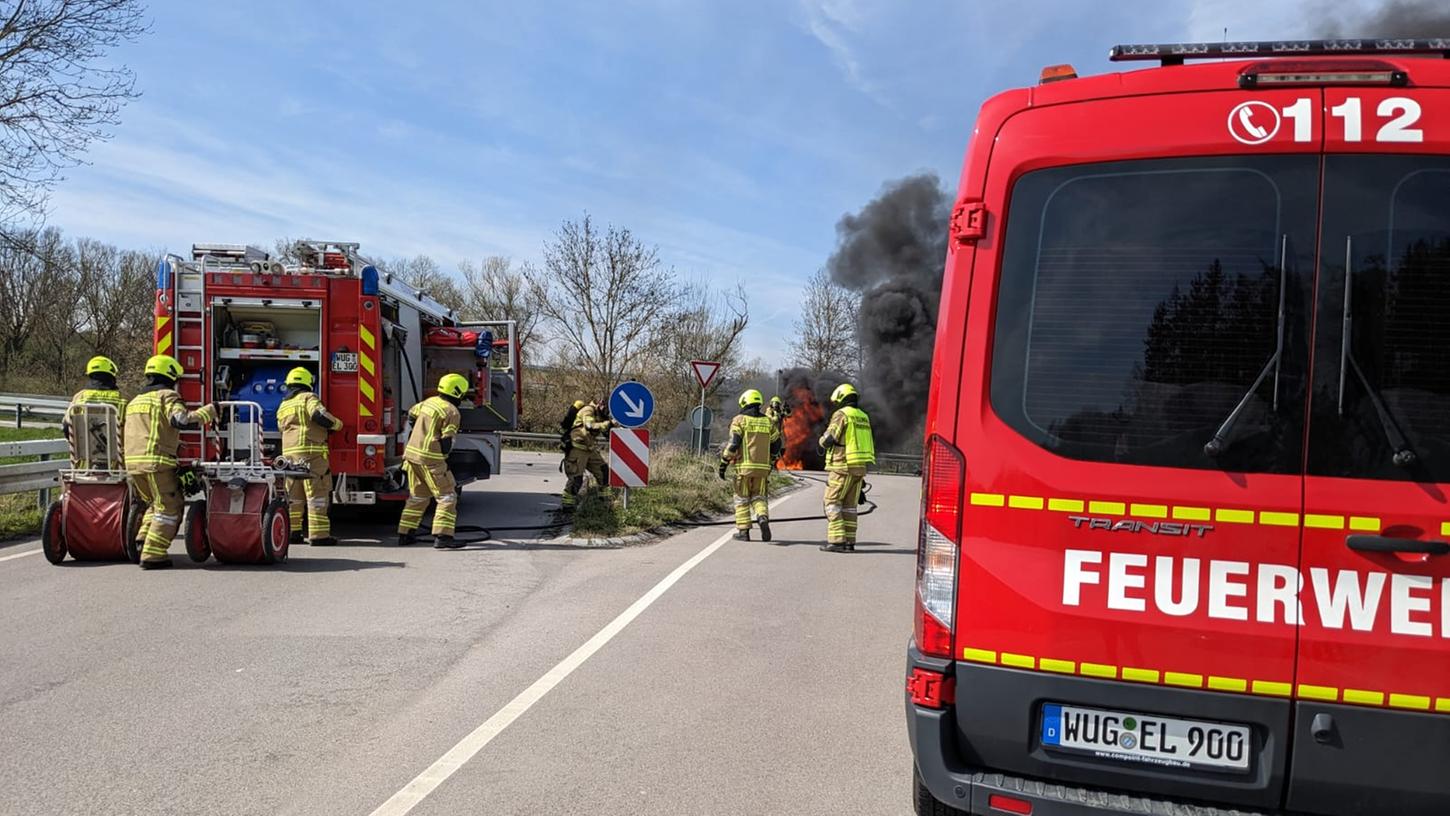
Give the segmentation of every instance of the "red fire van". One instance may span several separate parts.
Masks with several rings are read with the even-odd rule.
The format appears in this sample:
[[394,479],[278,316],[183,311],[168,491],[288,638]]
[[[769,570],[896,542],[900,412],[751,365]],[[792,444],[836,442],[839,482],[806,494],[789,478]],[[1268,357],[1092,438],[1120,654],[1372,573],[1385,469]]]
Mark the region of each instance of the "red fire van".
[[1117,47],[1113,58],[1157,60],[1159,67],[1077,79],[1065,65],[1045,72],[1042,85],[998,94],[982,108],[960,180],[944,280],[927,427],[915,629],[907,665],[907,717],[916,770],[916,809],[923,814],[1419,814],[1450,814],[1450,60],[1450,41],[1337,41]]

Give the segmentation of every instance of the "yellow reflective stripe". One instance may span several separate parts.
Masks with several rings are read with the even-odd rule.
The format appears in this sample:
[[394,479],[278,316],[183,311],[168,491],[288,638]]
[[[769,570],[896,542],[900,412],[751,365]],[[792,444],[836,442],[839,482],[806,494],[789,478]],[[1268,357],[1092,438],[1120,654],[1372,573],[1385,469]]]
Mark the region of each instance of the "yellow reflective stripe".
[[1048,501],[1048,509],[1053,511],[1082,513],[1086,504],[1081,500],[1057,498],[1050,498]]
[[1298,698],[1327,701],[1337,701],[1338,697],[1338,689],[1333,687],[1328,687],[1305,684],[1299,684],[1297,691]]
[[375,397],[375,389],[365,380],[359,380],[358,384],[360,392],[369,400],[373,400]]
[[1349,528],[1354,531],[1373,532],[1378,532],[1381,528],[1381,519],[1374,517],[1351,516],[1349,520]]
[[1186,687],[1201,688],[1203,684],[1203,675],[1175,672],[1164,672],[1164,681],[1166,684]]
[[963,649],[963,659],[968,661],[995,664],[997,661],[997,652],[993,651],[967,647]]
[[1427,696],[1399,694],[1389,694],[1389,704],[1391,707],[1425,711],[1430,710],[1431,698]]
[[1300,516],[1296,513],[1292,513],[1272,511],[1261,511],[1259,514],[1259,520],[1261,524],[1272,526],[1298,526],[1300,522]]
[[1313,514],[1306,513],[1304,517],[1304,524],[1306,527],[1319,529],[1332,529],[1336,530],[1343,529],[1345,525],[1345,520],[1343,516],[1339,515]]
[[1221,508],[1215,511],[1215,521],[1222,523],[1234,523],[1253,524],[1255,517],[1255,513],[1251,510],[1229,509]]
[[970,504],[978,506],[986,506],[1001,507],[1005,505],[1005,496],[1001,494],[977,493],[975,492],[970,495]]
[[1122,679],[1136,682],[1153,683],[1159,683],[1160,673],[1155,670],[1125,667],[1122,670]]
[[1167,518],[1168,514],[1168,507],[1164,505],[1132,503],[1130,507],[1130,515],[1138,517],[1153,518]]
[[1224,691],[1243,692],[1247,690],[1249,685],[1247,680],[1236,678],[1213,676],[1209,676],[1207,686],[1213,690]]
[[1035,664],[1035,659],[1029,656],[1005,652],[1001,654],[1001,664],[1019,668],[1034,668]]
[[1256,680],[1252,682],[1252,693],[1271,696],[1288,697],[1292,695],[1292,684],[1283,682],[1276,682]]
[[1044,499],[1040,497],[1011,495],[1008,499],[1008,506],[1019,509],[1028,509],[1039,510],[1043,509],[1044,503]]
[[1347,703],[1370,705],[1383,705],[1385,697],[1384,693],[1376,691],[1353,689],[1347,688],[1343,690],[1343,701]]
[[1039,661],[1040,669],[1047,672],[1070,674],[1076,673],[1076,664],[1072,661],[1044,658]]
[[375,348],[376,342],[375,336],[366,325],[359,324],[359,337],[363,344],[370,348]]
[[1189,506],[1174,506],[1172,512],[1172,519],[1186,521],[1207,521],[1211,520],[1211,513],[1210,508]]
[[1126,504],[1122,502],[1102,501],[1089,501],[1089,512],[1094,514],[1111,515],[1126,515]]
[[1085,662],[1080,665],[1080,673],[1086,676],[1101,678],[1116,679],[1117,675],[1117,667],[1112,665]]

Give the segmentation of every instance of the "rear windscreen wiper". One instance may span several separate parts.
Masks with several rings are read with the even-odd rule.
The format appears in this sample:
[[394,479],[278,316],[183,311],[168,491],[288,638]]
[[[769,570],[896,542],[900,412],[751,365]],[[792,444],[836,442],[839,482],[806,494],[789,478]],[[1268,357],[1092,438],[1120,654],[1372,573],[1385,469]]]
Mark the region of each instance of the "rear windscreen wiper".
[[1346,257],[1341,342],[1340,371],[1337,406],[1338,414],[1343,417],[1346,374],[1352,372],[1360,382],[1373,408],[1382,430],[1393,451],[1392,462],[1399,467],[1407,467],[1417,462],[1417,455],[1409,446],[1408,441],[1384,403],[1377,390],[1371,384],[1350,350],[1352,334],[1352,310],[1353,240],[1351,236],[1346,238]]
[[1276,325],[1275,350],[1252,384],[1203,448],[1205,454],[1213,459],[1221,455],[1229,448],[1229,435],[1237,423],[1249,401],[1272,371],[1274,378],[1272,407],[1277,412],[1280,368],[1283,352],[1285,325],[1285,306],[1288,234],[1281,237],[1279,296]]

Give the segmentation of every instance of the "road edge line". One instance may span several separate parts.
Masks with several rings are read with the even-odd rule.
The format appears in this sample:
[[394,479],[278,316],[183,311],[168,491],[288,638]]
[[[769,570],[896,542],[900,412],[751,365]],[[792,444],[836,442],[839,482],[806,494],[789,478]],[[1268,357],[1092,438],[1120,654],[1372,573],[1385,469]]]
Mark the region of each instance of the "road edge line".
[[0,556],[0,562],[12,560],[24,557],[41,553],[43,550],[39,548],[27,551],[8,555]]
[[[372,812],[370,816],[405,816],[458,770],[624,629],[685,575],[733,538],[734,533],[731,529],[678,566],[583,644],[577,648],[462,739],[400,790]],[[794,491],[771,502],[772,510],[801,491]]]

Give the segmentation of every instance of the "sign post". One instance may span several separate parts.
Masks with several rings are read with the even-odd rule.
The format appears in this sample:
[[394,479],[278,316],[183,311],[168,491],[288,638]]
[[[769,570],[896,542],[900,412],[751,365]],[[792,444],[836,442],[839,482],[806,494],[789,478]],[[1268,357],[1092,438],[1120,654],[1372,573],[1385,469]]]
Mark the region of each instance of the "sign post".
[[[690,364],[693,372],[701,387],[701,396],[699,408],[702,417],[708,417],[708,413],[705,406],[706,392],[709,384],[717,374],[721,366],[720,362],[697,360],[692,360]],[[709,427],[708,418],[700,425],[696,426],[697,432],[697,452],[701,454],[705,453],[706,439],[706,432]]]
[[649,431],[638,429],[652,417],[655,402],[652,392],[642,383],[630,381],[619,384],[611,393],[609,403],[610,416],[623,427],[615,429],[610,433],[609,486],[623,488],[623,508],[627,511],[630,488],[647,486],[649,473]]

